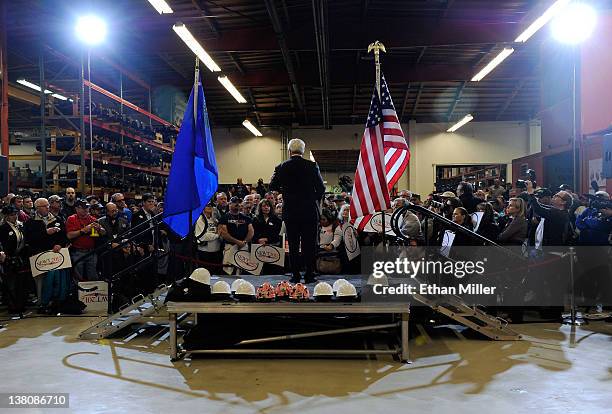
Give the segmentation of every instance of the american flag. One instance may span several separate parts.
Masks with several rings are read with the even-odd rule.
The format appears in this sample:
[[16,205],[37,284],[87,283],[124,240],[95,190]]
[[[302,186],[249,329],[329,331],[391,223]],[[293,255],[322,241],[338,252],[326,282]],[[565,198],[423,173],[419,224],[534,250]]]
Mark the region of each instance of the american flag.
[[381,75],[380,96],[374,91],[362,141],[352,194],[352,202],[350,208],[351,219],[356,219],[355,224],[359,230],[363,230],[372,213],[389,209],[390,205],[389,193],[407,167],[410,157],[410,151],[401,128],[384,76]]

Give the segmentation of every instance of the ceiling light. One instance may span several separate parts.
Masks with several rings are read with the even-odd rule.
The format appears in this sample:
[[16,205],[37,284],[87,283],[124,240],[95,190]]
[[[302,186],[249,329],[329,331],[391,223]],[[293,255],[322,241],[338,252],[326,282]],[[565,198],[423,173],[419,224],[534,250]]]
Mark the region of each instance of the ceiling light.
[[173,26],[173,29],[177,34],[184,42],[196,55],[206,66],[210,71],[215,72],[220,72],[221,70],[219,66],[214,62],[210,55],[209,55],[186,27],[183,23],[178,23]]
[[471,114],[467,114],[459,121],[447,130],[447,132],[454,132],[464,125],[473,120],[473,116]]
[[514,48],[505,48],[494,58],[482,69],[470,80],[473,81],[480,81],[488,74],[497,66],[505,60],[508,56],[514,52]]
[[154,7],[159,14],[166,14],[173,13],[173,11],[166,1],[162,0],[148,0],[150,4]]
[[248,120],[244,120],[242,124],[243,126],[256,136],[260,137],[263,134]]
[[534,34],[560,12],[563,8],[569,4],[571,0],[557,0],[539,17],[526,29],[515,39],[515,42],[525,42]]
[[[17,80],[17,83],[35,90],[39,92],[41,91],[41,87],[38,85],[30,82],[24,79],[21,79]],[[52,91],[45,89],[45,94],[50,94],[53,92]]]
[[218,80],[239,103],[247,103],[246,99],[245,99],[231,82],[227,76],[220,76],[219,75]]
[[76,25],[75,30],[77,37],[79,38],[85,43],[92,45],[102,43],[106,36],[107,32],[107,26],[105,21],[98,17],[93,15],[87,15],[79,18]]
[[55,93],[54,93],[50,96],[52,96],[63,101],[69,100],[68,99],[68,98],[62,95]]
[[585,3],[575,2],[568,6],[552,21],[551,26],[552,33],[554,38],[563,43],[572,44],[578,44],[590,37],[596,25],[597,15],[594,9]]

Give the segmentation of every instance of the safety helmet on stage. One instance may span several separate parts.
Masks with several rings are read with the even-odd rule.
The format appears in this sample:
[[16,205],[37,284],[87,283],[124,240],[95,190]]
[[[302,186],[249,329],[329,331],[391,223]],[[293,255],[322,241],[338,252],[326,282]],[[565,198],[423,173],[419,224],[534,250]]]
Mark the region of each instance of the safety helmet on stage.
[[367,281],[367,285],[371,286],[376,285],[389,286],[388,279],[386,275],[383,275],[379,277],[375,277],[374,275],[370,275]]
[[266,301],[266,300],[270,301],[275,299],[276,296],[275,289],[269,282],[264,282],[257,290],[257,299]]
[[196,268],[191,274],[189,278],[190,279],[196,282],[198,282],[205,285],[210,285],[211,276],[209,271],[205,268]]
[[341,285],[349,283],[346,279],[341,278],[341,279],[336,280],[333,284],[333,292],[338,292],[339,288]]
[[231,290],[232,292],[236,292],[239,285],[245,282],[247,282],[243,279],[239,278],[239,279],[234,280],[231,285]]
[[255,296],[256,292],[255,288],[253,284],[247,281],[243,280],[243,282],[238,285],[236,289],[236,295],[240,295]]
[[303,284],[301,283],[297,283],[294,287],[292,292],[291,293],[290,298],[293,300],[307,300],[309,297],[309,291],[307,287]]
[[325,297],[332,297],[333,295],[333,289],[331,285],[329,283],[325,282],[320,282],[315,285],[313,292],[313,296],[316,298]]
[[337,293],[337,297],[342,298],[355,298],[357,295],[356,289],[354,285],[350,283],[347,282],[346,284],[342,284],[338,289]]
[[231,289],[229,284],[225,281],[218,281],[213,284],[212,289],[212,294],[221,295],[230,295],[231,293]]
[[286,298],[290,296],[293,290],[293,286],[287,281],[282,281],[277,284],[276,291],[276,297],[279,298]]

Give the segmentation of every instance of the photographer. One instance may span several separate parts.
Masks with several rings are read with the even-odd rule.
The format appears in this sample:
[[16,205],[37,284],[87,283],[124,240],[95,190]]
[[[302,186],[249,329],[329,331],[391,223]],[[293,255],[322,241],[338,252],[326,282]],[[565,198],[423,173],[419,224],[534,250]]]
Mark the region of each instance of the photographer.
[[457,188],[457,193],[458,197],[461,202],[461,206],[466,209],[469,214],[474,213],[478,204],[483,203],[485,200],[474,196],[474,190],[472,184],[468,182],[461,182]]
[[529,205],[535,214],[542,218],[536,231],[536,238],[535,243],[536,247],[545,246],[557,246],[564,245],[568,242],[570,234],[570,216],[568,210],[572,204],[573,200],[570,194],[564,191],[560,191],[553,196],[551,200],[551,206],[545,206],[539,203],[534,193],[535,192],[533,184],[529,179],[525,181]]
[[580,232],[578,241],[580,245],[591,246],[606,246],[609,242],[610,233],[612,230],[612,201],[610,201],[609,196],[606,192],[600,191],[592,198],[588,208],[583,211],[576,219],[575,225]]

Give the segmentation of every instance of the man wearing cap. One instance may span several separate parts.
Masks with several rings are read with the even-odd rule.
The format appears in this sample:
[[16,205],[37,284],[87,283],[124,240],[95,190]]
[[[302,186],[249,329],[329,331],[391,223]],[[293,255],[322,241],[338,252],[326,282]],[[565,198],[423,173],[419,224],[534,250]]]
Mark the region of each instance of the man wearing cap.
[[52,195],[48,197],[49,205],[49,210],[51,214],[56,217],[62,217],[62,219],[65,223],[66,216],[65,218],[61,213],[62,205],[62,201],[63,199],[58,195]]
[[22,195],[16,195],[8,202],[17,209],[17,219],[22,223],[26,222],[29,218],[29,217],[23,210],[24,205],[23,201],[24,199]]
[[[241,249],[243,249],[252,240],[254,233],[254,229],[251,218],[240,211],[241,209],[242,199],[238,197],[231,197],[229,204],[229,211],[218,221],[218,227],[219,235],[226,241],[225,251],[229,250],[234,245]],[[226,259],[223,264],[227,264]]]
[[71,259],[74,270],[79,278],[83,280],[97,280],[96,262],[97,260],[96,255],[92,253],[95,247],[95,239],[97,235],[105,235],[105,229],[98,223],[94,217],[89,214],[89,205],[86,200],[76,200],[74,204],[76,213],[68,217],[66,223],[67,236],[71,243]]
[[74,188],[68,187],[65,191],[64,203],[62,210],[62,216],[66,218],[66,219],[72,215],[76,213],[75,203],[76,199],[76,193]]
[[235,245],[241,248],[243,247],[252,240],[254,233],[254,229],[252,223],[252,219],[248,216],[240,212],[242,200],[238,197],[232,197],[230,200],[228,213],[219,220],[219,234],[227,243]]
[[0,261],[3,265],[3,297],[6,301],[9,314],[16,314],[20,315],[25,312],[27,300],[27,275],[19,272],[25,268],[25,258],[23,255],[25,251],[25,238],[21,224],[17,221],[18,209],[12,205],[2,208],[2,213],[4,217],[4,222],[0,227]]
[[316,250],[320,203],[326,189],[317,164],[303,158],[305,151],[305,143],[300,139],[291,139],[288,144],[289,159],[276,167],[270,183],[270,189],[280,191],[283,195],[283,210],[282,217],[286,226],[292,274],[291,282],[296,283],[301,280],[299,257],[300,245],[302,253],[303,262],[306,272],[304,276],[306,283],[314,282],[314,264]]

